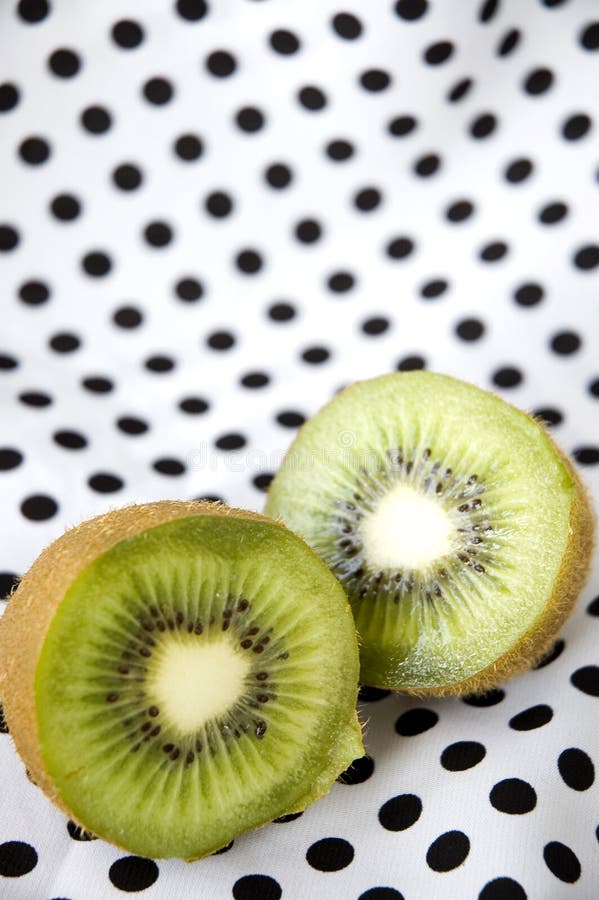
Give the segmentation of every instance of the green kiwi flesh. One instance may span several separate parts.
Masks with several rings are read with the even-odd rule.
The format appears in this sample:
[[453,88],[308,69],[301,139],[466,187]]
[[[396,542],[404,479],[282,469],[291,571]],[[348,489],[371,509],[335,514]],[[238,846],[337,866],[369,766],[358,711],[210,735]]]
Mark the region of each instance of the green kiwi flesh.
[[359,382],[342,392],[302,427],[271,486],[265,511],[304,537],[336,574],[349,596],[360,638],[361,679],[364,684],[425,694],[460,694],[483,690],[530,666],[546,651],[577,597],[588,570],[592,544],[593,518],[587,495],[575,470],[537,421],[487,391],[444,375],[411,371]]
[[[229,843],[237,834],[304,807],[328,790],[335,779],[363,750],[355,708],[358,678],[358,653],[353,618],[343,590],[315,553],[297,535],[258,515],[203,505],[169,503],[175,517],[159,503],[112,512],[87,524],[87,537],[102,533],[103,551],[79,569],[70,556],[89,542],[68,532],[45,552],[45,571],[66,559],[61,543],[70,536],[69,560],[73,576],[59,598],[45,592],[39,567],[24,577],[0,623],[1,685],[9,729],[34,779],[71,818],[92,833],[141,856],[199,858]],[[32,647],[26,636],[34,610],[32,594],[39,606],[54,605]],[[26,665],[15,657],[31,652],[36,657],[32,680]],[[119,512],[131,521],[130,534],[119,527]]]

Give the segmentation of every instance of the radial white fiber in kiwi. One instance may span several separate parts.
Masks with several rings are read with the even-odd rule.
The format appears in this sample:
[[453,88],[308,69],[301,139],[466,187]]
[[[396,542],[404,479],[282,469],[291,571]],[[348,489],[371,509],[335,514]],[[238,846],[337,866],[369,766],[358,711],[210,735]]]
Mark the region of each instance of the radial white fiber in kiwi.
[[574,468],[537,421],[487,391],[444,375],[411,371],[357,383],[341,393],[302,428],[271,485],[266,509],[306,539],[339,578],[349,596],[361,641],[361,679],[366,685],[431,694],[457,694],[484,690],[533,664],[546,650],[573,605],[587,574],[592,546],[593,518],[587,495]]
[[41,555],[18,587],[0,623],[0,686],[9,729],[33,780],[81,827],[134,853],[150,857],[199,858],[229,843],[237,834],[304,807],[320,796],[363,750],[355,708],[358,678],[358,654],[354,623],[345,594],[329,570],[302,539],[265,517],[206,503],[164,502],[125,508],[91,520],[64,534]]

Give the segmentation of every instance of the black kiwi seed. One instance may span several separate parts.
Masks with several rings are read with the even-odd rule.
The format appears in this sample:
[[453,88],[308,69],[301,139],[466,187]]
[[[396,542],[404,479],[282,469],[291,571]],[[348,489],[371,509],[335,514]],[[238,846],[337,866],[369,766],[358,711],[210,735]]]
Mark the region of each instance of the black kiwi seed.
[[106,702],[111,703],[115,703],[118,699],[118,694],[116,693],[109,693],[106,697]]
[[263,737],[266,731],[267,727],[266,722],[262,721],[257,722],[255,730],[256,736],[259,739]]
[[159,712],[159,708],[157,706],[153,705],[151,706],[150,706],[148,710],[148,714],[152,717],[154,717],[158,716]]

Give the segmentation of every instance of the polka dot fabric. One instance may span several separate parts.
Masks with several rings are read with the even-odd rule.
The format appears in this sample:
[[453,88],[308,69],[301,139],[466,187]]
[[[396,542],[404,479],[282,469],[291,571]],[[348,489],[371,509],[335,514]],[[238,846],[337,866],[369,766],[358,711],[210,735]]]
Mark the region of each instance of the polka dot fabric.
[[[121,503],[172,497],[213,497],[260,510],[272,475],[298,427],[344,384],[384,372],[428,368],[472,380],[542,417],[599,495],[597,296],[599,271],[597,227],[599,18],[595,5],[584,0],[465,0],[460,4],[415,0],[370,4],[280,0],[150,0],[143,4],[10,0],[0,6],[2,191],[0,253],[3,293],[0,370],[3,435],[0,450],[0,586],[5,596],[43,546],[69,526]],[[504,900],[595,896],[599,873],[597,702],[599,697],[599,584],[597,568],[554,652],[533,671],[482,697],[427,702],[366,688],[360,693],[367,757],[354,762],[326,798],[300,815],[287,816],[196,864],[141,859],[118,850],[69,824],[28,781],[0,718],[4,802],[0,814],[0,894],[10,899],[107,900],[126,892],[152,898],[204,896],[219,900],[402,900],[456,898]]]

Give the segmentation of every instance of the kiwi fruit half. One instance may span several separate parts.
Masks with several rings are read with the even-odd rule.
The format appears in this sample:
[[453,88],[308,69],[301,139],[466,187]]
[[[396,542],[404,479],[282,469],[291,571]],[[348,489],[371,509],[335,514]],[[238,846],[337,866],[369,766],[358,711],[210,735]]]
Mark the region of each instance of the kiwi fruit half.
[[349,596],[360,638],[361,680],[368,685],[423,694],[457,694],[482,692],[534,664],[545,653],[571,608],[587,575],[592,547],[593,517],[587,495],[578,475],[539,422],[485,390],[447,376],[420,371],[379,377],[349,386],[303,426],[271,485],[266,510],[304,537],[336,574]]
[[80,827],[141,856],[199,858],[227,845],[238,834],[287,813],[297,812],[326,792],[339,774],[364,752],[356,712],[359,661],[354,622],[342,587],[306,543],[282,526],[259,515],[207,503],[165,501],[111,511],[68,531],[43,552],[17,587],[0,622],[0,690],[10,732],[34,782]]

